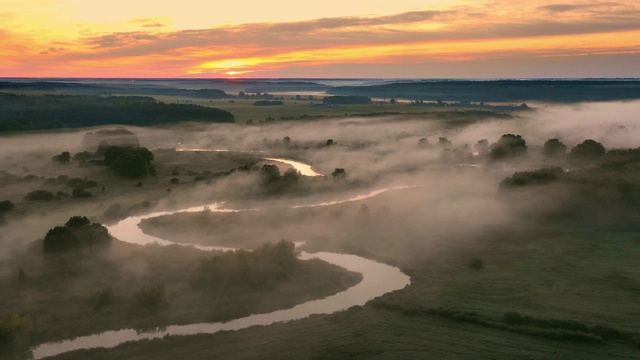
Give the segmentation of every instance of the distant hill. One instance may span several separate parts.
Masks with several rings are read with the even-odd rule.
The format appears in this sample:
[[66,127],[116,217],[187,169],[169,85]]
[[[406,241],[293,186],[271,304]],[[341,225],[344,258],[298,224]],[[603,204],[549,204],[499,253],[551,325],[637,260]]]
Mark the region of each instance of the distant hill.
[[152,97],[132,96],[108,97],[77,95],[21,95],[5,93],[0,93],[0,132],[83,127],[112,124],[142,126],[147,126],[188,121],[198,121],[220,123],[234,123],[234,115],[224,110],[193,105],[157,103]]
[[444,81],[418,81],[366,86],[343,86],[330,89],[327,93],[341,95],[357,95],[375,98],[397,98],[415,100],[427,100],[489,102],[513,102],[538,101],[562,103],[592,101],[605,101],[635,99],[640,99],[640,81],[632,80],[625,81],[611,80],[506,80],[484,81]]

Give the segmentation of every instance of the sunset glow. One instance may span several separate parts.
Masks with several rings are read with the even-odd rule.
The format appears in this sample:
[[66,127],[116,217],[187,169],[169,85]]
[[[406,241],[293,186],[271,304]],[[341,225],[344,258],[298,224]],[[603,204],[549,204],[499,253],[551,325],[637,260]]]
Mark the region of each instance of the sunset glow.
[[514,1],[368,1],[366,6],[329,0],[315,9],[299,2],[286,1],[262,2],[247,1],[222,7],[204,1],[188,0],[179,2],[155,1],[152,6],[142,1],[25,0],[20,2],[0,0],[0,35],[4,42],[0,50],[0,77],[371,77],[478,77],[639,77],[640,70],[640,4],[633,0],[612,2],[580,1],[557,2],[545,0],[536,2]]

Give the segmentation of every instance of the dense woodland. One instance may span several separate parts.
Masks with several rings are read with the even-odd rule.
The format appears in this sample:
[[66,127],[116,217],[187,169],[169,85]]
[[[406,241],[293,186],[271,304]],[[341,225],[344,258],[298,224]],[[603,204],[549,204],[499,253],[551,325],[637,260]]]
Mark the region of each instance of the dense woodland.
[[0,91],[18,91],[41,92],[58,92],[70,94],[87,95],[110,95],[114,94],[127,95],[150,95],[179,96],[204,99],[216,99],[230,97],[224,91],[217,89],[184,89],[163,87],[141,86],[130,85],[128,86],[113,86],[93,84],[85,84],[61,82],[54,82],[37,81],[33,82],[0,82]]
[[0,132],[84,127],[111,124],[143,126],[156,125],[186,121],[198,121],[220,123],[234,123],[234,118],[232,114],[226,111],[218,109],[184,104],[166,104],[149,97],[131,96],[116,97],[56,95],[20,95],[4,93],[0,93]]
[[428,81],[400,82],[388,84],[367,86],[345,86],[329,89],[327,93],[341,95],[362,95],[377,98],[395,98],[452,101],[512,102],[533,101],[542,101],[556,103],[590,101],[608,101],[640,98],[640,81],[582,80],[571,81],[561,80],[529,80],[469,81],[444,81]]

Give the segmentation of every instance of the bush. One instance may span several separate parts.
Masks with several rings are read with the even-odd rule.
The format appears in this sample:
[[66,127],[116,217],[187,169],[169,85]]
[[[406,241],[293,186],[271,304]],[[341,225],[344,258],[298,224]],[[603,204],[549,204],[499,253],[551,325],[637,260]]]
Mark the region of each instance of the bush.
[[532,171],[516,172],[510,177],[503,179],[500,183],[500,188],[515,187],[534,185],[545,185],[562,179],[565,171],[559,167],[550,167]]
[[332,173],[331,175],[334,180],[344,180],[346,177],[346,173],[345,169],[341,168],[336,168]]
[[245,286],[252,289],[267,287],[286,278],[292,271],[297,263],[295,244],[283,240],[274,244],[264,244],[253,251],[239,250],[222,254],[202,261],[197,272],[198,283],[210,288],[223,288],[229,285],[236,286]]
[[14,314],[8,315],[0,315],[0,344],[8,344],[14,341],[14,340],[19,334],[23,332],[30,331],[33,327],[33,323],[31,318],[27,316],[22,316]]
[[96,181],[92,180],[87,180],[79,178],[72,178],[68,180],[67,180],[66,184],[68,187],[79,188],[84,188],[82,189],[88,188],[97,187],[98,185]]
[[482,270],[484,265],[482,260],[478,258],[474,258],[470,260],[468,264],[468,267],[474,270]]
[[0,212],[7,212],[12,210],[13,208],[14,210],[14,204],[9,200],[3,200],[5,201],[0,201]]
[[29,193],[25,196],[25,199],[29,201],[48,201],[53,200],[54,196],[54,194],[53,193],[46,190],[36,190]]

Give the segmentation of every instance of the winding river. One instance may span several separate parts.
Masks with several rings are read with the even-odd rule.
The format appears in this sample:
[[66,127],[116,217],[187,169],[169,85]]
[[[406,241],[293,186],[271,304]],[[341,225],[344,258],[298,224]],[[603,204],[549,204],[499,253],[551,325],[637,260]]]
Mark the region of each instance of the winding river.
[[[142,333],[133,329],[116,330],[57,342],[45,343],[33,348],[34,359],[40,359],[75,350],[101,347],[110,348],[126,342],[163,337],[169,335],[211,334],[226,330],[237,330],[255,326],[262,326],[280,322],[302,319],[314,314],[328,314],[347,309],[353,306],[363,305],[370,300],[383,294],[401,289],[410,284],[410,278],[397,268],[368,259],[354,255],[324,252],[314,253],[301,252],[300,258],[304,260],[316,258],[361,274],[363,280],[354,286],[336,294],[320,299],[305,302],[294,307],[263,314],[257,314],[225,322],[167,326],[159,331]],[[179,244],[143,233],[138,225],[143,219],[183,212],[196,212],[206,210],[217,212],[236,212],[245,210],[232,210],[223,208],[219,202],[205,206],[193,207],[174,211],[156,212],[140,216],[130,217],[108,227],[109,232],[121,241],[142,245],[153,243],[164,245]],[[308,176],[323,176],[311,169],[309,165],[289,160],[276,158],[265,158],[267,160],[285,163],[294,167],[302,174]],[[397,188],[385,188],[339,201],[304,206],[325,206],[352,201],[360,201]],[[218,250],[227,251],[235,249],[218,247],[194,246],[202,250]]]

